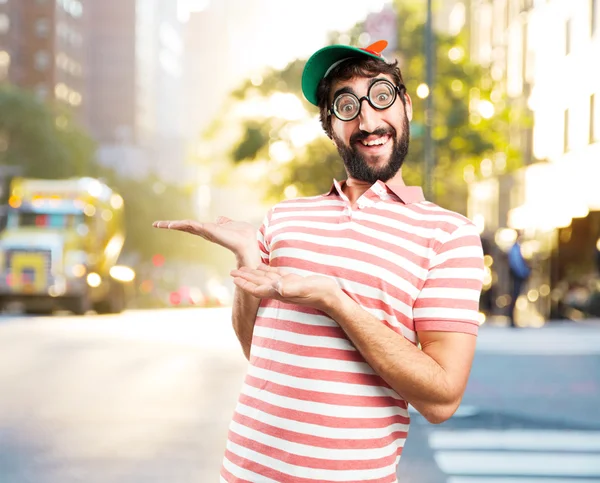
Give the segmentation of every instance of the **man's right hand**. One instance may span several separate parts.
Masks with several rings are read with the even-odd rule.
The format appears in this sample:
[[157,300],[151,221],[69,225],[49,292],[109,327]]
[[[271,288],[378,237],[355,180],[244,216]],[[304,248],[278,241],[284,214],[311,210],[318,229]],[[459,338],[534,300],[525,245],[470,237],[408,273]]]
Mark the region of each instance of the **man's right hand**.
[[215,223],[201,223],[190,220],[162,221],[157,221],[153,223],[154,228],[175,230],[185,232],[199,236],[213,243],[215,243],[231,251],[235,256],[239,265],[257,267],[261,261],[256,236],[256,229],[250,223],[235,221],[225,217],[218,217]]

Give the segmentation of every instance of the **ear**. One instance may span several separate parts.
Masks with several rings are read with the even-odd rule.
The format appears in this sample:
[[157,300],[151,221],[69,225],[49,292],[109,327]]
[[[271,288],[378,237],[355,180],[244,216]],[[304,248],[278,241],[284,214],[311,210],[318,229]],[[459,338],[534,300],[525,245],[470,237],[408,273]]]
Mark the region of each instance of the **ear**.
[[404,103],[407,116],[409,121],[411,121],[413,116],[412,100],[410,97],[408,93],[404,92],[403,96],[404,94],[405,103]]

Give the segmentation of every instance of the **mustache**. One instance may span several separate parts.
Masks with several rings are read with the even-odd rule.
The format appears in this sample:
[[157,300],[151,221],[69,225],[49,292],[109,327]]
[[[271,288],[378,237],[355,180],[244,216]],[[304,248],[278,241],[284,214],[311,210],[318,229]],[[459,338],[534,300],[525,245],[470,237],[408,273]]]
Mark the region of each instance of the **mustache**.
[[395,131],[393,128],[387,129],[383,128],[379,128],[371,132],[360,130],[356,133],[351,136],[350,141],[351,144],[362,141],[369,137],[374,135],[379,136],[389,135],[393,138],[395,138]]

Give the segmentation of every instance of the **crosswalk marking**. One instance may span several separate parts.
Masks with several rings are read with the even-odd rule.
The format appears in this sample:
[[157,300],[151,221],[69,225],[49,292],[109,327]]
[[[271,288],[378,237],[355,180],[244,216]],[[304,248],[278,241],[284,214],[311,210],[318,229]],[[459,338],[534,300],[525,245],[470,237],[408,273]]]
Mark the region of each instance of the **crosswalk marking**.
[[447,483],[596,483],[600,480],[591,480],[587,479],[583,480],[578,478],[577,479],[567,478],[535,478],[530,477],[524,478],[510,478],[498,477],[500,478],[493,477],[482,480],[481,477],[452,477],[447,480]]
[[428,437],[429,445],[434,452],[434,459],[440,470],[447,475],[447,483],[567,483],[600,482],[600,431],[523,430],[519,429],[499,430],[433,430]]
[[512,329],[491,327],[487,328],[482,328],[479,332],[477,344],[477,351],[481,353],[503,354],[540,355],[595,355],[600,354],[600,327],[587,328],[579,328],[575,330],[570,326],[559,326],[555,327],[546,327],[538,329]]
[[575,476],[582,477],[600,477],[600,458],[598,454],[574,454],[554,452],[534,453],[491,452],[485,451],[441,451],[434,455],[435,460],[441,470],[450,475],[506,475],[554,476],[569,477]]
[[486,430],[473,430],[461,432],[458,437],[456,431],[436,431],[429,438],[430,447],[434,449],[459,450],[469,449],[478,450],[492,449],[505,450],[556,451],[577,451],[600,452],[600,432],[590,431],[560,431],[546,430],[542,432],[538,430],[519,430],[490,431]]

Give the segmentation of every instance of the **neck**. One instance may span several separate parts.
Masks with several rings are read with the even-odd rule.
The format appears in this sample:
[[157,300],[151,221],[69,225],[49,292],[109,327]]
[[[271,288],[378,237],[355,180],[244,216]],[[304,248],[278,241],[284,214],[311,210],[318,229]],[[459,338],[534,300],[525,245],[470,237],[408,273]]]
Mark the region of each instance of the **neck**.
[[[350,177],[348,177],[344,184],[342,189],[344,193],[348,198],[352,205],[373,185],[370,183]],[[393,178],[390,179],[385,183],[391,186],[405,186],[402,176],[402,170],[400,169]]]

